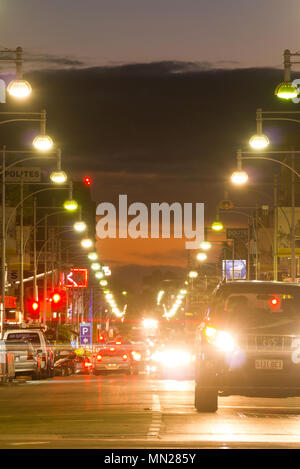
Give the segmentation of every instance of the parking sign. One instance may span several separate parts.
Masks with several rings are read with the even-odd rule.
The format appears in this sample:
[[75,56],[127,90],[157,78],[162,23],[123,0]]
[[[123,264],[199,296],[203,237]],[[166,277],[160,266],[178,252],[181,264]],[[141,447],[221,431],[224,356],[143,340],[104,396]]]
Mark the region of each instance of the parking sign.
[[80,323],[80,345],[85,346],[91,346],[92,344],[92,324],[90,323]]

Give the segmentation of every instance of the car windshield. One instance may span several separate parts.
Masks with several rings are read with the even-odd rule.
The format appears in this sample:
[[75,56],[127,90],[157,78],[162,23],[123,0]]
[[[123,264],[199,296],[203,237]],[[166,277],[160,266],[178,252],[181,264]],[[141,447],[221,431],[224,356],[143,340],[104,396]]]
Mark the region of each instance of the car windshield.
[[30,332],[18,332],[16,333],[9,333],[7,336],[7,340],[14,341],[27,341],[33,344],[34,345],[40,345],[40,340],[39,335],[38,333]]
[[277,317],[284,317],[289,319],[300,318],[300,286],[265,284],[260,284],[244,285],[238,284],[236,285],[227,285],[219,289],[214,298],[209,312],[209,316],[212,320],[217,319],[225,319],[239,322],[249,320],[253,318],[273,321]]

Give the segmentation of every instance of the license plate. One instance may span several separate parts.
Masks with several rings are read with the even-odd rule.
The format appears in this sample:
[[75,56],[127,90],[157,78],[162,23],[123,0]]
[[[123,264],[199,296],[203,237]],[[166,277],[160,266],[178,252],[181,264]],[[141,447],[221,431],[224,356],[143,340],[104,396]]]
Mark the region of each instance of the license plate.
[[282,370],[283,368],[283,360],[269,359],[262,359],[258,360],[255,360],[255,368],[259,370]]
[[118,369],[119,367],[119,365],[115,364],[110,364],[106,365],[106,368],[109,369]]

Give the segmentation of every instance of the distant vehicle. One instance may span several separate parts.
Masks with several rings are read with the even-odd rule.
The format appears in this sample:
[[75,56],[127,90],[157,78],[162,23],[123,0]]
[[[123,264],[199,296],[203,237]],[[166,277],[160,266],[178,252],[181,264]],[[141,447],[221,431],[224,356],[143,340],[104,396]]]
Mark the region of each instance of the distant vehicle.
[[195,377],[194,369],[195,365],[194,363],[195,357],[193,345],[183,340],[174,340],[170,341],[166,341],[166,343],[159,346],[154,350],[153,350],[150,358],[147,363],[147,369],[148,373],[162,378],[178,378],[191,379]]
[[93,368],[93,364],[90,358],[90,357],[84,355],[82,356],[77,356],[75,360],[74,361],[74,373],[77,374],[83,374],[87,375],[92,373]]
[[94,375],[109,371],[112,372],[123,372],[126,374],[138,374],[138,360],[134,359],[133,351],[131,347],[128,348],[125,344],[116,343],[116,341],[112,341],[114,342],[109,342],[103,346],[99,346],[95,348],[93,358],[93,371]]
[[4,340],[12,341],[17,342],[29,342],[32,346],[41,359],[41,375],[43,378],[52,377],[54,374],[54,353],[52,348],[49,344],[41,328],[29,327],[31,328],[27,328],[9,329],[4,332]]
[[15,376],[31,376],[32,380],[37,380],[41,378],[41,357],[37,353],[33,347],[30,342],[9,340],[5,340],[5,347],[6,351],[14,355],[15,367]]
[[218,395],[226,396],[233,395],[272,397],[300,396],[300,285],[291,283],[256,281],[232,281],[220,285],[215,291],[205,319],[197,330],[196,347],[196,368],[195,407],[202,412],[215,412],[218,407]]

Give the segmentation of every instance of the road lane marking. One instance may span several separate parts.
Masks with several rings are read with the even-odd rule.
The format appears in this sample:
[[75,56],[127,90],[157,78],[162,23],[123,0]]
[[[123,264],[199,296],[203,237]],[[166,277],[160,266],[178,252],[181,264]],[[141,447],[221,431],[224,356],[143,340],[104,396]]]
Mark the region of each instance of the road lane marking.
[[159,395],[155,393],[155,389],[153,386],[152,403],[152,418],[150,426],[148,430],[147,437],[147,439],[157,439],[159,436],[160,431],[162,422],[162,411],[160,402]]

